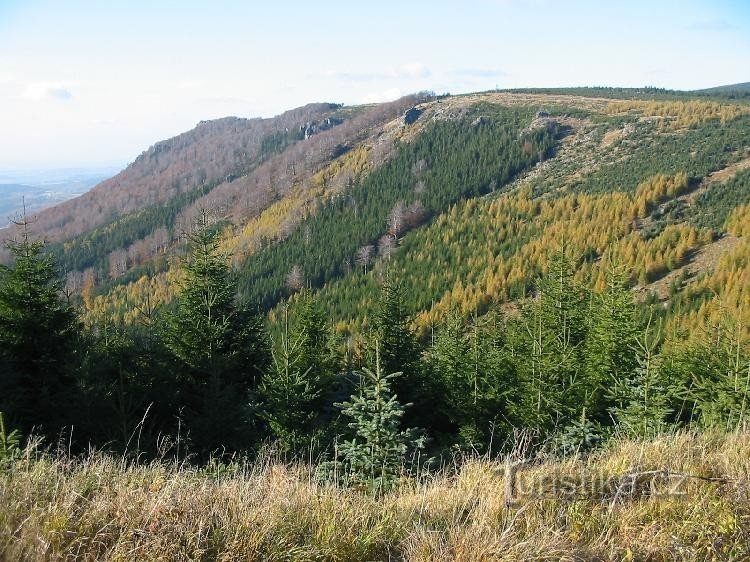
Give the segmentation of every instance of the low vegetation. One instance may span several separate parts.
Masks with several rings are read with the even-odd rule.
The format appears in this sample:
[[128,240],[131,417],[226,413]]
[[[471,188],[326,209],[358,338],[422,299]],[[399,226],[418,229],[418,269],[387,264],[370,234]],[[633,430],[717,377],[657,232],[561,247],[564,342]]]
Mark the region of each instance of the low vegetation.
[[676,433],[646,441],[614,440],[607,449],[590,456],[524,458],[522,446],[501,459],[470,458],[425,477],[402,481],[398,487],[379,496],[317,482],[308,465],[278,463],[269,456],[251,463],[210,464],[200,470],[170,458],[138,465],[121,458],[96,453],[77,459],[42,454],[30,447],[0,474],[0,554],[4,559],[149,560],[406,560],[417,561],[454,560],[738,560],[750,558],[750,432],[724,434]]

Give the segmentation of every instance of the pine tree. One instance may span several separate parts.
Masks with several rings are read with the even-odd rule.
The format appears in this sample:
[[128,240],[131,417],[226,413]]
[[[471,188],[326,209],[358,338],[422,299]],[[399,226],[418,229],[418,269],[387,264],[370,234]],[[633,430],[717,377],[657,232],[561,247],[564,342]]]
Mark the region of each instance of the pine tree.
[[199,451],[205,455],[222,446],[231,446],[238,450],[248,446],[253,441],[250,432],[252,424],[247,406],[250,392],[255,389],[268,362],[268,345],[261,317],[236,303],[237,285],[230,271],[227,257],[219,251],[218,231],[211,226],[207,213],[203,211],[194,230],[189,237],[191,253],[185,265],[185,279],[174,310],[167,314],[164,332],[164,340],[176,363],[176,387],[178,395],[176,401],[184,410],[188,427]]
[[391,382],[402,374],[398,372],[388,374],[384,373],[380,360],[379,345],[376,343],[375,364],[374,372],[367,368],[362,369],[360,386],[357,394],[351,396],[350,400],[339,405],[343,414],[352,419],[348,426],[354,431],[355,437],[342,443],[339,449],[351,483],[365,486],[372,491],[381,492],[392,486],[398,477],[406,472],[407,455],[411,450],[420,449],[423,445],[413,429],[402,429],[402,418],[408,404],[402,405],[391,389]]
[[2,374],[0,378],[0,409],[8,413],[11,422],[25,433],[33,427],[42,428],[50,435],[54,435],[69,419],[74,407],[77,388],[71,365],[77,347],[78,325],[73,308],[62,296],[62,280],[57,271],[54,260],[41,241],[32,241],[28,229],[29,223],[25,217],[18,223],[22,228],[20,241],[8,241],[7,246],[12,258],[12,266],[0,266],[0,354]]

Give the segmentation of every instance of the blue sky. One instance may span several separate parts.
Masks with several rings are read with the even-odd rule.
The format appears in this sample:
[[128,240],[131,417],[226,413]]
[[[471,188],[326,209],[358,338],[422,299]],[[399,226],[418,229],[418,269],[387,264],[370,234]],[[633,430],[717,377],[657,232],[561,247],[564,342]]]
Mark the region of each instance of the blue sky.
[[267,116],[313,101],[356,103],[387,100],[420,89],[457,93],[491,88],[588,85],[655,86],[690,89],[750,80],[750,1],[726,0],[683,1],[635,0],[620,2],[577,0],[350,1],[158,0],[0,0],[0,169],[124,165],[156,141],[193,127],[200,120],[227,115]]

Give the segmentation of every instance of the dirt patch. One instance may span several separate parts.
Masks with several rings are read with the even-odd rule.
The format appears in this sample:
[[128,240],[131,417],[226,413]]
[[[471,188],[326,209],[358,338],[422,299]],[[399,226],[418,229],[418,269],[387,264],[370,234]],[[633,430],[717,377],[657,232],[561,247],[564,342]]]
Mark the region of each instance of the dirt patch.
[[746,169],[750,168],[750,153],[742,159],[720,170],[718,170],[712,173],[706,178],[705,183],[709,184],[725,182],[733,177],[738,173]]
[[619,130],[611,130],[606,132],[603,137],[602,142],[602,146],[609,146],[613,144],[619,140],[623,136],[622,131],[618,129]]
[[669,295],[671,285],[685,274],[688,283],[699,273],[713,270],[717,264],[722,255],[736,247],[742,238],[726,235],[721,238],[700,248],[685,265],[673,270],[663,277],[643,288],[644,294],[654,293],[662,300],[666,300]]

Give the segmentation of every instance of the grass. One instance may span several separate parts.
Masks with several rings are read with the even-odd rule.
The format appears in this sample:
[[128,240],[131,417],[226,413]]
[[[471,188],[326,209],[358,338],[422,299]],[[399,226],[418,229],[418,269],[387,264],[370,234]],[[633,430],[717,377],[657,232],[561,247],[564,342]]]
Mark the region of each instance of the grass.
[[406,480],[381,498],[316,482],[309,467],[266,461],[200,469],[163,461],[137,465],[98,452],[75,460],[30,451],[0,472],[0,558],[7,560],[431,560],[750,560],[750,432],[723,434],[683,432],[644,442],[620,440],[588,458],[522,460],[518,452],[500,460],[472,459],[420,481]]

